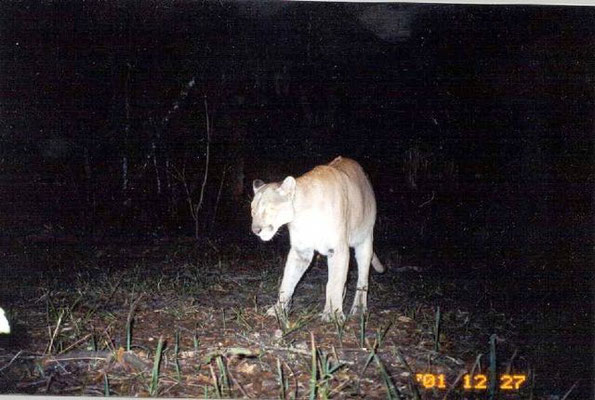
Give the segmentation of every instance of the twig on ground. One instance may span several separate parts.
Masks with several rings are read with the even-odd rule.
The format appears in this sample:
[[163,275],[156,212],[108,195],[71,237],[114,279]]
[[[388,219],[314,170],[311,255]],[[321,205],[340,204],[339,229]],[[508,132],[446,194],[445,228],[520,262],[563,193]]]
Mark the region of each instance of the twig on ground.
[[[52,335],[51,335],[49,344],[46,353],[50,354],[53,347],[53,344],[59,330],[64,314],[64,310],[61,310],[60,314],[57,321],[56,326]],[[48,326],[48,330],[51,331],[51,330]]]
[[430,199],[427,201],[418,206],[418,208],[421,208],[425,206],[431,202],[432,202],[435,196],[435,192],[433,191],[432,190],[432,195]]
[[566,400],[571,393],[578,384],[580,380],[577,380],[570,388],[565,394],[562,398],[561,400]]
[[91,334],[87,334],[82,338],[78,340],[74,343],[72,344],[62,351],[57,354],[63,354],[75,347],[82,342],[83,342],[93,335]]
[[247,398],[251,398],[252,397],[248,395],[242,386],[232,373],[231,370],[232,369],[228,367],[227,370],[229,377],[235,386],[239,389],[243,396]]
[[[239,336],[252,343],[259,346],[263,350],[267,351],[271,351],[288,352],[303,355],[310,357],[311,355],[311,351],[304,350],[293,348],[283,347],[267,346],[248,337],[243,335],[239,335]],[[343,360],[337,359],[337,362],[342,363],[349,365],[354,365],[354,362]],[[356,347],[355,349],[341,349],[341,351],[347,350],[356,351],[364,353],[365,351]]]
[[113,356],[113,352],[106,350],[100,351],[76,351],[65,354],[63,354],[47,357],[44,361],[44,363],[58,362],[67,361],[73,361],[96,360],[107,360]]
[[[66,354],[62,354],[48,357],[43,360],[44,363],[57,363],[71,361],[77,361],[102,360],[108,362],[114,357],[114,352],[109,350],[102,350],[100,351],[74,351]],[[122,352],[120,361],[132,365],[136,370],[143,371],[149,367],[145,362],[133,353],[129,352]],[[115,358],[118,358],[117,354]]]
[[443,398],[443,400],[446,400],[451,392],[457,387],[460,380],[467,372],[467,370],[461,370],[458,375],[454,382],[451,384],[448,390],[445,394]]
[[0,372],[4,370],[10,366],[23,352],[23,350],[20,350],[9,362],[9,363],[1,368],[0,367]]

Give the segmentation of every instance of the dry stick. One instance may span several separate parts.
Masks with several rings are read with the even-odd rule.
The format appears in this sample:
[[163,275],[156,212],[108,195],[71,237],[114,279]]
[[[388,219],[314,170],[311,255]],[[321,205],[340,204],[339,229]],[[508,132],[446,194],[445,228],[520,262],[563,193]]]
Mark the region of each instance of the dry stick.
[[[262,348],[265,350],[272,351],[277,351],[288,352],[312,357],[311,356],[311,351],[282,347],[263,346]],[[351,361],[343,360],[338,359],[337,361],[344,364],[350,365],[354,365],[355,363]],[[359,349],[354,349],[357,350],[361,350]]]
[[470,375],[470,376],[474,376],[476,368],[479,367],[479,371],[481,371],[481,361],[482,355],[481,353],[477,355],[476,360],[471,370]]
[[200,194],[199,202],[196,207],[195,230],[195,239],[198,239],[198,211],[201,209],[204,197],[204,192],[207,181],[208,175],[209,166],[210,150],[210,125],[209,120],[207,99],[205,94],[204,98],[204,102],[206,119],[207,147],[206,152],[205,171]]
[[19,356],[23,351],[24,350],[20,350],[9,362],[8,364],[1,368],[0,367],[0,372],[4,370],[10,366]]
[[172,164],[171,168],[173,172],[169,173],[182,183],[186,196],[186,201],[188,205],[191,217],[196,221],[197,216],[196,211],[193,205],[190,190],[187,183],[185,171],[185,164],[181,171]]
[[156,180],[157,192],[159,194],[161,194],[161,182],[159,174],[159,169],[157,164],[156,155],[156,150],[157,152],[155,141],[152,141],[151,147],[152,151],[151,157],[153,162],[153,166],[155,171]]
[[566,400],[570,394],[574,389],[577,385],[579,383],[580,379],[576,381],[570,388],[562,398],[561,400]]
[[[127,143],[130,129],[130,105],[129,84],[131,75],[131,71],[132,67],[130,63],[127,63],[127,71],[124,90],[125,92],[125,124],[124,128],[125,136],[125,140]],[[122,157],[122,191],[125,192],[128,188],[128,158],[125,153]]]
[[518,350],[516,347],[507,365],[506,370],[506,374],[510,374],[511,368],[512,370],[512,365],[517,354]]
[[49,391],[52,381],[53,383],[54,373],[47,378],[47,380],[44,391],[46,394]]
[[531,385],[530,387],[529,400],[533,400],[534,390],[535,382],[535,378],[534,369],[533,371],[529,365],[528,371],[528,375],[530,379]]
[[70,350],[82,342],[88,339],[93,334],[87,334],[82,338],[78,340],[74,343],[72,344],[62,351],[57,354],[63,354]]
[[465,370],[461,370],[454,382],[450,385],[450,387],[443,397],[443,400],[446,400],[448,396],[454,389],[458,384],[460,380],[467,371]]
[[351,383],[351,379],[347,379],[341,383],[336,387],[329,393],[328,398],[332,398],[335,394],[339,393],[346,385]]
[[103,302],[99,303],[86,314],[90,316],[94,314],[100,307],[105,307],[111,300],[119,286],[120,286],[123,279],[121,276],[117,283],[113,287],[110,293],[107,297]]
[[[255,340],[240,334],[237,335],[248,341],[258,346],[263,350],[270,351],[276,351],[293,353],[307,356],[311,357],[311,351],[304,350],[292,348],[283,347],[265,346],[259,342]],[[362,352],[366,353],[359,348],[354,348],[352,349],[348,348],[344,348],[340,350],[344,352],[347,351]],[[342,363],[348,365],[355,365],[355,363],[351,361],[346,360],[342,360],[337,358],[337,362]]]
[[64,310],[62,310],[58,318],[58,320],[56,324],[56,328],[55,328],[53,333],[50,339],[50,342],[47,349],[47,354],[50,354],[51,350],[52,349],[54,340],[58,332],[59,328],[60,327],[64,312]]
[[53,356],[45,360],[46,363],[70,361],[96,360],[106,360],[114,354],[108,350],[102,350],[100,351],[75,351],[68,354],[64,354]]
[[215,205],[213,213],[213,217],[211,223],[212,227],[214,225],[216,218],[218,208],[222,191],[223,186],[225,179],[226,174],[228,167],[227,163],[224,167],[221,180],[219,187]]
[[230,368],[228,366],[227,371],[228,375],[231,380],[238,388],[243,395],[243,396],[247,398],[251,398],[252,397],[247,394],[242,386],[232,373]]
[[209,366],[211,374],[213,380],[213,384],[215,388],[217,395],[218,398],[221,398],[221,392],[219,386],[219,382],[216,374],[213,367],[210,363]]
[[171,390],[180,385],[180,383],[172,380],[172,381],[162,378],[160,380],[162,384],[166,384],[171,383],[171,385],[159,393],[160,395],[160,397],[166,397],[165,395],[171,391]]
[[435,194],[434,190],[433,192],[432,190],[432,195],[430,199],[427,201],[418,206],[418,208],[421,208],[427,205],[434,200]]

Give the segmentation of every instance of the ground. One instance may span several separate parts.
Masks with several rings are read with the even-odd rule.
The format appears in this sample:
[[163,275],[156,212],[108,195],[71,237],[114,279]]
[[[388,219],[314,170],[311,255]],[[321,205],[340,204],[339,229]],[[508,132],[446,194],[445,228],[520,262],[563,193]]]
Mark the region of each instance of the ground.
[[[496,398],[535,398],[533,366],[516,342],[517,329],[509,315],[493,310],[478,312],[476,307],[459,302],[456,294],[471,284],[464,277],[440,279],[428,267],[408,264],[396,250],[378,253],[389,270],[383,274],[371,273],[368,315],[350,318],[344,323],[323,323],[320,318],[327,275],[325,259],[317,256],[297,289],[292,311],[288,316],[266,317],[263,311],[275,301],[284,259],[283,246],[267,245],[256,241],[235,245],[209,241],[176,240],[139,243],[64,243],[57,241],[34,243],[24,240],[2,250],[4,288],[1,299],[13,325],[13,335],[0,338],[0,393],[182,397],[319,398],[400,398],[405,399],[488,398],[489,380],[483,390],[481,373],[489,378],[491,357],[497,356],[499,386],[507,384],[505,374],[527,375],[519,390],[500,390]],[[347,310],[352,299],[356,276],[353,264],[344,303]],[[477,390],[464,390],[464,384],[478,386]],[[524,378],[514,378],[512,386]]]

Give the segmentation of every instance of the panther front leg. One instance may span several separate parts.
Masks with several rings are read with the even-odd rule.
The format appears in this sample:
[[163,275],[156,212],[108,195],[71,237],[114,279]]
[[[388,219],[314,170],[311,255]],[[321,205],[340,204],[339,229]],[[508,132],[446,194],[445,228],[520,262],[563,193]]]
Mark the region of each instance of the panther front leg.
[[294,247],[291,247],[287,257],[282,281],[279,292],[278,302],[267,310],[267,315],[271,316],[284,315],[288,312],[291,299],[297,284],[309,266],[313,257],[314,252],[312,249],[306,250],[298,250]]

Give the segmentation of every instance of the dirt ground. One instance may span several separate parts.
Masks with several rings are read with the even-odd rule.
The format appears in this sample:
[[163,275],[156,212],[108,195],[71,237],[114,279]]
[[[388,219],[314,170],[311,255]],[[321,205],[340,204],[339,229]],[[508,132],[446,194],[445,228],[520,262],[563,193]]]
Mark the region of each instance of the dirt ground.
[[[20,243],[3,248],[1,256],[5,273],[1,301],[12,323],[12,335],[0,337],[0,393],[42,394],[230,398],[347,398],[452,399],[497,398],[542,398],[534,390],[539,384],[534,362],[517,340],[519,327],[509,315],[483,306],[480,313],[476,304],[462,303],[458,294],[471,284],[463,278],[438,279],[431,268],[407,263],[397,251],[383,254],[388,270],[385,274],[370,273],[369,314],[329,323],[320,321],[327,275],[325,258],[317,256],[297,289],[290,315],[268,318],[263,311],[275,301],[285,255],[282,247],[258,243],[227,246],[212,241],[199,245],[188,239],[140,244]],[[344,306],[348,310],[352,300],[356,276],[352,264]]]

